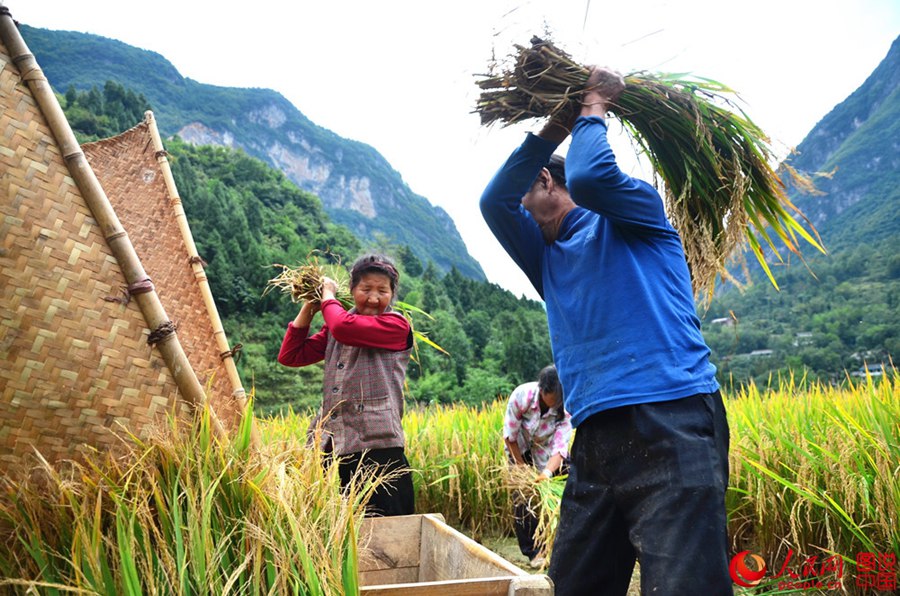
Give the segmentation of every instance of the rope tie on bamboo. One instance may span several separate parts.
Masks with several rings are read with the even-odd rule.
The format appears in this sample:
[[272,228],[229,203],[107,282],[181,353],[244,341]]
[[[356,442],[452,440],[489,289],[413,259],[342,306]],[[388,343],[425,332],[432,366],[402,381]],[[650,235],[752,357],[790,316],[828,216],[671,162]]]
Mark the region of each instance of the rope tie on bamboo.
[[220,359],[224,360],[229,357],[233,358],[236,365],[239,362],[242,354],[242,349],[243,347],[241,343],[236,343],[230,350],[222,352],[220,355]]
[[155,154],[156,159],[159,159],[163,157],[167,157],[169,154],[167,150],[163,149],[162,150],[156,151]]
[[134,282],[128,286],[128,293],[131,295],[146,293],[154,291],[155,288],[153,284],[151,279],[148,277],[141,280]]
[[154,291],[155,287],[149,277],[133,283],[121,289],[122,296],[108,296],[103,298],[103,301],[119,303],[125,305],[129,304],[132,296],[138,294],[146,293]]
[[196,264],[200,264],[204,269],[209,265],[203,258],[198,255],[196,255],[189,258],[189,262],[191,265]]
[[[13,61],[20,71],[22,80],[27,83],[32,82],[45,83],[49,84],[48,80],[40,67],[35,60],[33,54],[24,54],[14,58]],[[31,67],[23,67],[22,64],[27,64]]]
[[167,340],[174,335],[177,329],[177,324],[171,321],[166,321],[158,326],[157,329],[151,332],[147,340],[148,345],[155,346],[160,343]]

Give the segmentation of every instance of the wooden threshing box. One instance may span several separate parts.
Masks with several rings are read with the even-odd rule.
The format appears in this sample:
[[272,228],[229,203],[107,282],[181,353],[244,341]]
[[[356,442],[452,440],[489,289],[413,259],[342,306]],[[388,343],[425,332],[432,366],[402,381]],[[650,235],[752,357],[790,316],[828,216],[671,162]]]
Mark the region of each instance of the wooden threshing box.
[[485,595],[508,596],[553,596],[553,583],[546,575],[531,575],[446,524],[440,513],[379,518],[366,518],[360,530],[359,549],[359,573],[362,596],[404,596],[408,595],[447,596],[480,596]]

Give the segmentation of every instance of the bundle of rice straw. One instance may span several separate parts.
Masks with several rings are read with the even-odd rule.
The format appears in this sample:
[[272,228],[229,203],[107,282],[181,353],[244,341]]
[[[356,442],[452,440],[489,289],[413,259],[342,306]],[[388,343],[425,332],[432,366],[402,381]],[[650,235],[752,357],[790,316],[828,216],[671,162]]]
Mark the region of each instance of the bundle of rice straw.
[[521,499],[527,507],[537,518],[538,522],[534,537],[535,546],[540,550],[540,555],[545,558],[545,566],[549,562],[559,519],[559,509],[565,484],[567,479],[567,475],[561,475],[539,482],[535,482],[538,473],[532,466],[524,465],[506,467],[505,477],[507,489],[511,491],[514,499]]
[[278,264],[272,266],[282,268],[281,273],[274,278],[269,280],[264,294],[275,288],[290,296],[292,302],[297,303],[309,301],[318,302],[322,300],[321,291],[324,278],[328,277],[337,283],[336,299],[348,310],[355,305],[349,289],[349,273],[339,264],[321,263],[317,255],[311,254],[305,263],[293,268],[286,265]]
[[[778,237],[787,249],[800,256],[798,236],[820,251],[825,252],[811,223],[789,200],[782,180],[769,163],[775,158],[767,137],[726,94],[735,95],[729,87],[708,79],[637,72],[625,76],[626,88],[610,108],[645,154],[664,183],[666,209],[671,222],[681,235],[695,293],[711,297],[718,276],[732,280],[724,265],[746,239],[772,284],[778,287],[763,253],[763,240],[778,261],[782,260],[773,238]],[[510,67],[495,75],[496,65],[476,83],[482,90],[475,110],[484,126],[500,121],[504,126],[528,119],[554,117],[567,121],[580,108],[579,99],[590,74],[590,67],[579,64],[551,42],[534,36],[529,47],[517,46]],[[798,187],[810,188],[808,179],[799,179]],[[808,230],[792,214],[804,221]]]

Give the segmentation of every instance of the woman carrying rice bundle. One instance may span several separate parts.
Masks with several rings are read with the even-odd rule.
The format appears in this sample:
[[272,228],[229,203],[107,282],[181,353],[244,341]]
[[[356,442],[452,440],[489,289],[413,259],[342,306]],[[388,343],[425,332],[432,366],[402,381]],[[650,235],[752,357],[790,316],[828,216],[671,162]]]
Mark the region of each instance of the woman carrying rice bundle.
[[[413,332],[406,318],[390,308],[396,297],[399,274],[394,264],[386,256],[371,254],[359,258],[350,269],[350,289],[354,305],[348,312],[336,298],[337,284],[330,278],[324,278],[320,301],[306,300],[296,318],[288,326],[277,361],[285,366],[298,367],[324,361],[323,403],[318,418],[322,420],[322,449],[337,460],[342,486],[347,486],[358,469],[374,469],[380,474],[390,474],[389,478],[377,487],[368,503],[367,515],[404,515],[414,513],[414,493],[409,465],[404,452],[405,440],[401,424],[403,409],[403,386],[413,343]],[[320,310],[326,323],[319,332],[309,335],[312,318]]]

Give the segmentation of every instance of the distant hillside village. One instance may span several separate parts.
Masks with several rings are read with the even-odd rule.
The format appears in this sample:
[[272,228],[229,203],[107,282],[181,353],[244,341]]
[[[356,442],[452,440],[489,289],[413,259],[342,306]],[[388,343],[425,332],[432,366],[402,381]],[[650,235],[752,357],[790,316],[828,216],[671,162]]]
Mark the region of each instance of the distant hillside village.
[[[848,372],[851,377],[864,378],[868,376],[874,378],[881,377],[894,366],[891,361],[881,361],[881,356],[877,351],[854,352],[848,356],[851,361],[863,362],[858,367]],[[779,356],[778,350],[770,348],[759,348],[747,352],[724,356],[723,361],[730,361],[768,358],[773,359]],[[805,347],[814,346],[816,342],[815,333],[807,331],[795,332],[791,346],[796,349],[794,353]],[[717,317],[707,322],[709,326],[732,329],[738,325],[733,317]]]

